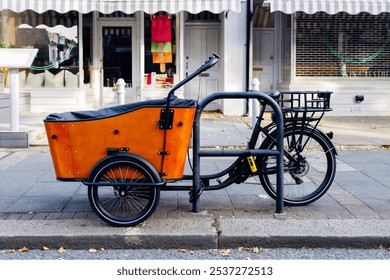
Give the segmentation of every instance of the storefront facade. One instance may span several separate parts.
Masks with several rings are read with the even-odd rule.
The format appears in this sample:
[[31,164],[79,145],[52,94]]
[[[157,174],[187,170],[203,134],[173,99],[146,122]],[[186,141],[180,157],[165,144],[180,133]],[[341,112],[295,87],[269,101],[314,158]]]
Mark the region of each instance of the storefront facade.
[[[185,1],[171,0],[166,1],[158,0],[62,0],[0,1],[0,46],[37,47],[40,51],[31,69],[22,69],[20,73],[20,86],[24,100],[28,99],[30,112],[46,112],[89,109],[93,109],[114,105],[116,101],[115,83],[120,77],[126,81],[126,103],[164,97],[175,82],[181,80],[202,64],[208,56],[214,52],[221,55],[221,61],[212,69],[177,92],[180,97],[198,99],[217,91],[244,91],[250,89],[253,77],[260,79],[260,90],[328,90],[334,92],[332,99],[333,115],[390,115],[390,1],[386,0],[288,0],[189,0]],[[250,105],[245,101],[222,100],[210,107],[229,115],[251,114]],[[155,42],[152,38],[153,19],[161,17],[169,19],[169,42]],[[5,94],[9,91],[5,68],[0,86],[0,94]]]
[[[254,27],[254,56],[253,74],[262,77],[267,65],[272,65],[271,78],[265,74],[263,90],[275,89],[282,90],[328,90],[334,92],[331,103],[334,110],[331,114],[350,116],[390,115],[390,1],[384,0],[357,1],[315,0],[292,0],[286,1],[271,0],[267,1],[254,1],[255,5],[261,3],[263,18],[268,18],[268,23],[260,27]],[[261,40],[256,44],[257,32],[272,39],[267,41]],[[268,58],[257,63],[256,55],[262,48],[262,56]]]
[[[3,1],[0,5],[0,42],[2,47],[38,48],[39,52],[30,69],[21,69],[19,77],[21,91],[29,95],[29,111],[34,112],[54,112],[72,110],[95,109],[116,104],[115,83],[120,78],[124,78],[126,85],[126,103],[165,97],[171,87],[202,64],[214,52],[220,54],[222,58],[218,65],[177,92],[180,97],[199,99],[210,93],[218,91],[241,91],[246,84],[245,45],[246,2],[239,0],[218,1],[199,0],[181,1],[135,0],[129,1],[107,0],[80,0],[50,1],[33,0],[29,1]],[[242,114],[245,105],[221,101],[212,105],[227,114]],[[9,87],[6,68],[4,69],[0,94],[7,94]],[[158,33],[168,35],[164,38],[155,38],[153,28],[160,28]],[[162,30],[157,20],[164,20],[165,26]]]

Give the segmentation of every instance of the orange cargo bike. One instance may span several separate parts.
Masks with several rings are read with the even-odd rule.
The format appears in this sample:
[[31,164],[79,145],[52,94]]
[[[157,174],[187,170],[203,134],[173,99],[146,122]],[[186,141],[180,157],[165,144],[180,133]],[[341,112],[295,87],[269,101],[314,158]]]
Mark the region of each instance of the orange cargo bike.
[[[220,56],[214,54],[208,61],[192,74],[172,88],[167,97],[160,100],[151,100],[115,106],[94,111],[82,111],[48,115],[44,121],[57,180],[68,181],[82,181],[88,188],[89,201],[93,210],[104,221],[113,226],[134,226],[146,220],[155,210],[158,204],[161,191],[178,190],[189,191],[193,212],[200,212],[200,197],[203,191],[221,189],[233,184],[238,184],[253,176],[258,176],[264,188],[276,201],[276,212],[283,212],[283,204],[302,205],[312,202],[324,194],[333,180],[335,166],[334,149],[329,138],[309,123],[322,118],[313,115],[329,110],[329,94],[317,94],[315,98],[310,98],[310,110],[303,108],[304,117],[300,116],[298,110],[293,118],[286,118],[287,113],[292,113],[292,107],[283,110],[277,102],[282,94],[278,92],[267,93],[255,92],[221,92],[212,94],[200,101],[177,98],[173,92],[217,63]],[[200,145],[200,116],[207,105],[216,99],[249,99],[259,100],[260,108],[259,116],[247,148],[234,150],[213,149],[201,150]],[[216,174],[200,175],[200,157],[235,157],[236,159],[228,168]],[[313,143],[301,145],[296,144],[313,138],[323,153],[320,162],[325,162],[326,167],[324,172],[322,164],[310,165],[309,156],[302,152],[312,149]],[[274,122],[262,128],[261,121],[267,104],[274,110]],[[284,196],[284,179],[289,176],[297,188],[301,187],[307,192],[297,191]],[[183,174],[187,157],[192,169],[192,174],[188,175]],[[193,138],[193,155],[191,160],[187,155],[192,132]],[[286,140],[290,140],[292,135],[295,139],[295,148],[286,148]],[[265,139],[259,147],[255,147],[260,134],[265,134]],[[311,170],[315,170],[315,180],[310,179]]]

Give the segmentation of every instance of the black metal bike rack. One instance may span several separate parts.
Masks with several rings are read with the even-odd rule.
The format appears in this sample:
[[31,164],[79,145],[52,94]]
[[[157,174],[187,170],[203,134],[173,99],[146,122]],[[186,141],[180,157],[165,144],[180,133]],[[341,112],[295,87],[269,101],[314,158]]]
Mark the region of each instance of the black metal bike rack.
[[[248,152],[254,156],[276,156],[277,160],[277,175],[276,173],[277,185],[276,213],[283,213],[283,202],[284,198],[283,189],[283,175],[284,171],[283,160],[283,114],[279,105],[273,98],[265,93],[254,91],[247,92],[217,92],[209,95],[200,101],[197,107],[193,127],[193,162],[192,189],[190,186],[193,212],[198,213],[200,210],[200,196],[202,192],[200,168],[200,157],[238,157],[246,155]],[[273,109],[275,113],[276,133],[276,144],[277,150],[262,150],[258,149],[244,150],[200,150],[200,117],[203,111],[208,104],[215,100],[222,99],[243,99],[247,100],[251,98],[260,102],[264,102]],[[203,72],[214,66],[219,61],[219,55],[214,53],[201,67],[173,87],[168,94],[165,115],[161,118],[168,120],[168,115],[170,100],[176,90],[184,85]],[[164,186],[160,189],[171,190],[178,190],[174,187]],[[186,189],[181,187],[182,190]]]
[[[200,212],[200,195],[202,191],[200,169],[200,157],[220,157],[245,156],[248,152],[254,156],[264,155],[265,156],[276,156],[277,160],[277,172],[276,176],[277,186],[276,213],[283,213],[284,209],[283,178],[284,169],[283,160],[283,137],[284,133],[283,126],[283,115],[280,107],[276,101],[265,93],[254,91],[248,92],[217,92],[207,96],[199,102],[197,108],[193,125],[193,172],[192,201],[192,211],[196,213]],[[258,149],[244,150],[202,150],[200,147],[200,118],[203,111],[208,104],[215,100],[222,99],[249,99],[247,98],[256,99],[260,102],[264,102],[274,110],[276,127],[276,150],[262,150]]]

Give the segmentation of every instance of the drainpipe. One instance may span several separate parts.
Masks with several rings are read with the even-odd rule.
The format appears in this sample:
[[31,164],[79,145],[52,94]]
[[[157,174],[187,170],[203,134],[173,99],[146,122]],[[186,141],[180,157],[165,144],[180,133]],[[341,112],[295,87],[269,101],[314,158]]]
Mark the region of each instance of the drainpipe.
[[[250,79],[250,52],[251,44],[250,46],[251,40],[251,27],[253,14],[252,11],[252,2],[253,1],[250,0],[246,1],[246,13],[247,17],[246,26],[246,57],[245,61],[246,69],[246,79],[245,81],[246,85],[246,89],[247,93],[250,89],[249,87]],[[249,114],[249,99],[246,99],[245,109],[244,116],[248,116]]]
[[[246,85],[245,90],[248,91],[250,90],[249,85],[250,76],[251,72],[250,65],[251,65],[250,61],[251,55],[250,57],[251,46],[251,34],[252,30],[251,28],[253,15],[252,8],[253,4],[253,0],[250,0],[246,1],[246,44],[245,63],[246,67],[245,82]],[[245,111],[244,116],[248,116],[249,114],[249,99],[247,99],[245,105]],[[263,6],[264,0],[263,1],[259,1],[259,5]]]

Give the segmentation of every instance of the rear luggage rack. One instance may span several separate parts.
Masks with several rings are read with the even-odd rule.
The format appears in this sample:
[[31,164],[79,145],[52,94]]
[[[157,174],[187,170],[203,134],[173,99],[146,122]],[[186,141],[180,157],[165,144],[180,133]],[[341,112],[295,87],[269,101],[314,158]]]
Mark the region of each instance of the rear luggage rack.
[[286,92],[281,92],[280,98],[278,102],[284,114],[285,120],[283,120],[287,123],[298,123],[307,124],[314,121],[318,123],[314,125],[316,126],[323,116],[325,112],[332,111],[332,109],[330,106],[330,99],[332,92],[326,91],[290,91]]
[[315,112],[332,111],[332,108],[330,108],[330,97],[332,93],[328,91],[324,92],[318,91],[291,91],[287,92],[281,92],[281,97],[280,95],[279,103],[281,107],[283,112]]

